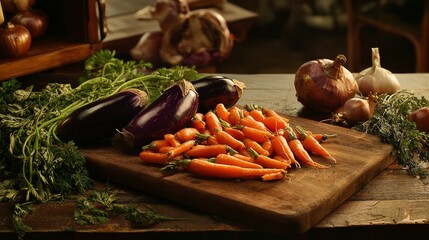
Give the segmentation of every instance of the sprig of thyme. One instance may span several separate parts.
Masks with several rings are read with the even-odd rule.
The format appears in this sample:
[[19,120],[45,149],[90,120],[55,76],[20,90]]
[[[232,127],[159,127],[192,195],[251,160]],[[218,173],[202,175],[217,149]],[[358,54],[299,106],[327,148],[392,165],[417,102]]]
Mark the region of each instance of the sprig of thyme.
[[140,209],[136,206],[132,204],[121,204],[117,203],[117,191],[110,191],[108,186],[102,191],[94,191],[87,197],[79,197],[77,208],[74,215],[76,224],[85,225],[89,224],[94,225],[107,222],[111,216],[123,214],[128,220],[137,225],[144,227],[149,226],[162,221],[171,220],[181,220],[181,218],[176,218],[165,216],[160,214],[152,207],[148,205],[146,211]]
[[372,116],[369,120],[355,126],[354,129],[381,137],[382,141],[393,145],[398,163],[406,167],[410,174],[422,177],[425,177],[429,174],[422,168],[420,163],[425,162],[429,162],[429,135],[418,131],[414,122],[408,120],[408,114],[416,109],[429,106],[429,100],[424,97],[417,97],[412,91],[406,90],[402,90],[392,94],[385,94],[373,97],[377,103]]

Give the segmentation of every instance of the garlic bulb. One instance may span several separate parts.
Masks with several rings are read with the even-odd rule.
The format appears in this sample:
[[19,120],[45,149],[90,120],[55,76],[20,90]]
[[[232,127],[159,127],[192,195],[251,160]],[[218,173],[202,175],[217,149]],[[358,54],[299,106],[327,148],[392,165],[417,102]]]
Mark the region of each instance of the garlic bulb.
[[371,94],[383,94],[385,93],[392,94],[400,89],[400,84],[398,80],[394,74],[390,71],[386,69],[381,67],[380,62],[380,56],[378,48],[372,48],[372,62],[373,66],[363,70],[355,77],[359,87],[359,90],[363,96],[368,96]]

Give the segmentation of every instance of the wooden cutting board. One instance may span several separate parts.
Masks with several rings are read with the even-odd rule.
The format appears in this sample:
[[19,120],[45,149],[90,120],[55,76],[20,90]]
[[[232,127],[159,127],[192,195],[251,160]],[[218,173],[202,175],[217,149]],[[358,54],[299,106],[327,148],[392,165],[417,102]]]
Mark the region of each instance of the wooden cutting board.
[[127,153],[120,149],[112,148],[83,149],[82,151],[87,160],[88,167],[92,174],[102,179],[150,194],[174,201],[187,206],[231,219],[257,230],[282,235],[303,233],[316,224],[393,162],[393,146],[382,143],[379,138],[352,130],[306,119],[294,117],[288,117],[292,126],[299,125],[310,131],[322,133],[339,134],[336,138],[330,139],[323,144],[337,160],[337,164],[332,164],[317,156],[313,156],[314,160],[331,167],[327,169],[318,169],[306,167],[288,170],[291,175],[290,180],[267,182],[256,180],[247,180],[239,181],[202,178],[188,173],[179,173],[174,175],[164,176],[156,166],[145,165],[136,155]]

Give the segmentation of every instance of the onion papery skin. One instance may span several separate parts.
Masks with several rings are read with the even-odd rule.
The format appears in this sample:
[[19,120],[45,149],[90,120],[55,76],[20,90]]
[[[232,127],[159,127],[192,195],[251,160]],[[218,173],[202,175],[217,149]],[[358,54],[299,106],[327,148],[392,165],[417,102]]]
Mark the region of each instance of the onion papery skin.
[[[307,107],[319,112],[332,112],[339,108],[348,100],[356,95],[358,88],[358,86],[351,72],[343,66],[344,60],[342,64],[337,66],[336,73],[332,75],[333,71],[334,61],[327,59],[318,59],[306,62],[300,66],[295,75],[295,79],[294,83],[296,91],[297,100]],[[342,54],[341,56],[345,58]]]
[[10,22],[0,27],[0,57],[16,57],[24,55],[30,49],[32,40],[31,35],[28,29],[23,26],[19,25],[15,25]]

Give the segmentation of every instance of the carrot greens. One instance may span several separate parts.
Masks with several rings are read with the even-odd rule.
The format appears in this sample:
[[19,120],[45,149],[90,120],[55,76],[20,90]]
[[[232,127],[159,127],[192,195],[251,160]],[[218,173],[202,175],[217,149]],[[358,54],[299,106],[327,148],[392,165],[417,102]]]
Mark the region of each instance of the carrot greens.
[[76,88],[70,83],[61,83],[61,79],[56,83],[49,83],[41,89],[37,90],[31,86],[22,89],[22,83],[17,79],[12,79],[0,83],[0,200],[8,200],[16,202],[43,202],[56,199],[61,199],[72,194],[80,194],[93,186],[93,182],[90,178],[85,165],[85,160],[73,142],[61,142],[56,135],[56,128],[62,119],[75,110],[91,102],[111,95],[128,88],[138,88],[147,92],[149,104],[159,97],[164,90],[175,82],[182,79],[193,80],[200,76],[193,68],[178,66],[150,71],[151,64],[145,62],[125,61],[115,57],[115,52],[108,50],[101,50],[86,60],[85,64],[84,75],[78,79]]

